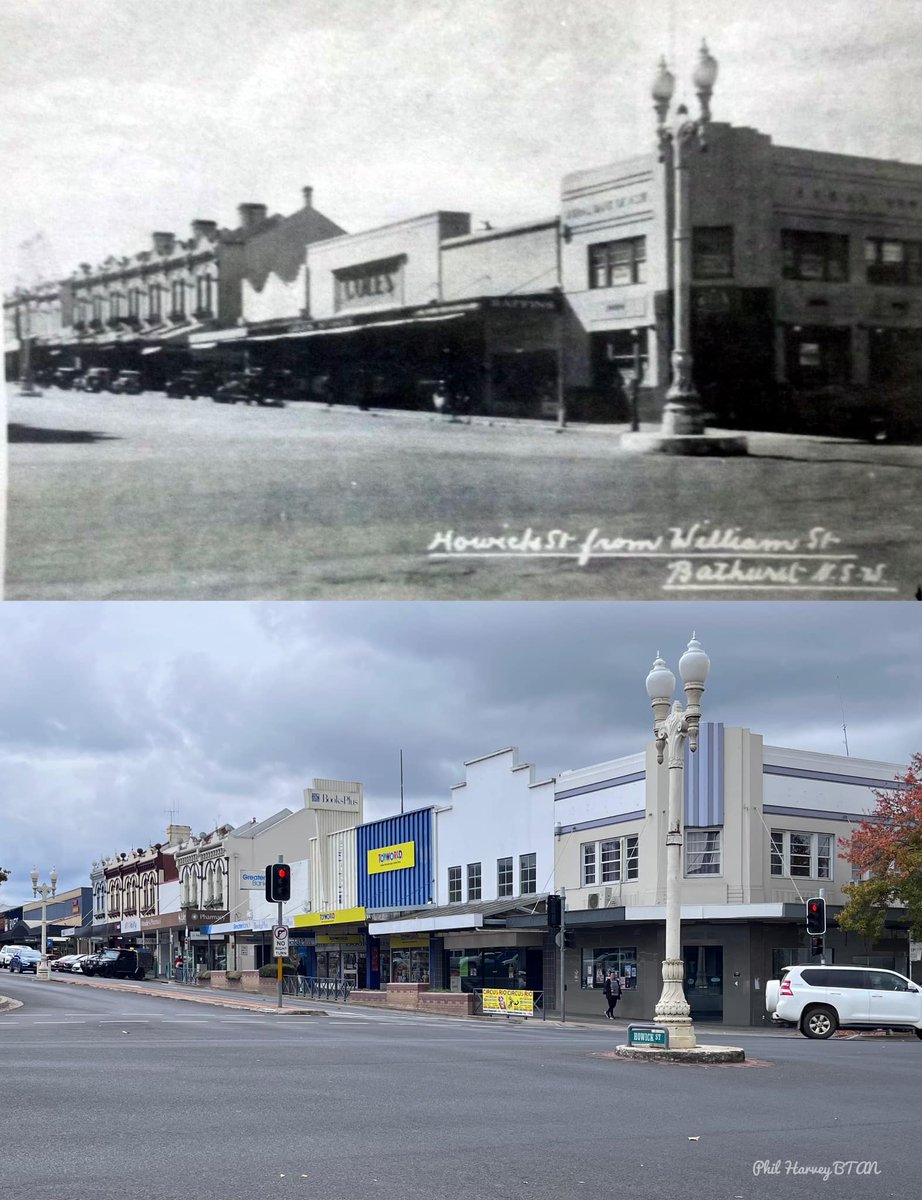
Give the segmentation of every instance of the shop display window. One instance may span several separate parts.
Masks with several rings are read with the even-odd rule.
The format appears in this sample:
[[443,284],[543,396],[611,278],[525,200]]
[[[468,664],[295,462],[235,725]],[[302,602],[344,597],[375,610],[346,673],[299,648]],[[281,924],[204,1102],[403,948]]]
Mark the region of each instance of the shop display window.
[[585,990],[589,989],[602,988],[606,977],[611,970],[615,970],[620,980],[622,989],[627,991],[637,987],[637,952],[636,947],[604,949],[590,947],[582,949],[581,989]]

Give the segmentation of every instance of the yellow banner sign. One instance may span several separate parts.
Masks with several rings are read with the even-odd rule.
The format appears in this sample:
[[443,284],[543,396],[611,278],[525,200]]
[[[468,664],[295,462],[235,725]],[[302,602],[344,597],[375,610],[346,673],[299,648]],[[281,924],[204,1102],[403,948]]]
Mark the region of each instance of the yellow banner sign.
[[430,942],[430,936],[428,932],[418,933],[390,934],[390,945],[392,949],[425,948],[429,946]]
[[415,866],[415,842],[408,842],[367,851],[367,869],[369,874],[381,873],[398,869],[409,868]]
[[364,907],[356,907],[347,909],[296,915],[294,919],[294,928],[323,926],[337,924],[363,923],[366,919],[366,911]]
[[534,995],[533,991],[517,990],[483,989],[483,1013],[513,1013],[526,1016],[534,1016]]

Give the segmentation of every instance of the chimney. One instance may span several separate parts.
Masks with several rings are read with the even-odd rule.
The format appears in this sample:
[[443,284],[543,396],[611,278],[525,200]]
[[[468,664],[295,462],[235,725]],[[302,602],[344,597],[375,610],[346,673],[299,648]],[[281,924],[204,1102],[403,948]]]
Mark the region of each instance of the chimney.
[[153,244],[154,252],[159,255],[168,255],[172,253],[175,243],[175,235],[171,232],[153,232]]
[[182,825],[170,824],[167,828],[167,845],[170,845],[186,841],[191,837],[191,827],[187,825]]
[[302,190],[304,203],[303,207],[308,209],[312,208],[312,202],[313,188],[309,186],[305,186]]
[[198,219],[192,221],[191,226],[193,238],[197,240],[204,237],[212,239],[217,231],[217,222],[212,220],[206,220]]
[[251,229],[266,220],[268,210],[266,205],[257,203],[245,203],[238,205],[238,209],[240,224],[244,230]]

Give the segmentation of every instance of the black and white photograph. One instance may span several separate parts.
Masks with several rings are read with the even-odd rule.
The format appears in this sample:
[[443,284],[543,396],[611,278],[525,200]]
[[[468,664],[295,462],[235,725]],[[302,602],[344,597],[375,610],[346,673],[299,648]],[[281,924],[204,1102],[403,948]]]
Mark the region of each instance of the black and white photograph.
[[757,3],[753,0],[339,0],[5,0],[0,8],[0,150],[7,462],[5,595],[12,600],[684,600],[901,600],[922,596],[919,540],[922,330],[922,9],[910,0]]

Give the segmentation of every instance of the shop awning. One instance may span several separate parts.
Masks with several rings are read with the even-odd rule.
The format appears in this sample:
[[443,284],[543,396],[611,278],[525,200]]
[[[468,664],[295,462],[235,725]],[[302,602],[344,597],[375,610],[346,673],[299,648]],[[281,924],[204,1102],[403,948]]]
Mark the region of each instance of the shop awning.
[[261,342],[358,333],[388,327],[412,325],[417,326],[460,319],[470,315],[467,311],[445,314],[437,314],[432,316],[400,318],[395,320],[371,322],[353,325],[283,333],[251,336],[248,340],[252,342]]

